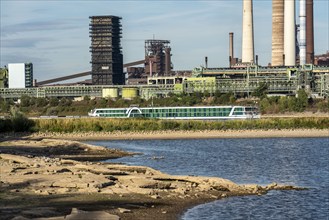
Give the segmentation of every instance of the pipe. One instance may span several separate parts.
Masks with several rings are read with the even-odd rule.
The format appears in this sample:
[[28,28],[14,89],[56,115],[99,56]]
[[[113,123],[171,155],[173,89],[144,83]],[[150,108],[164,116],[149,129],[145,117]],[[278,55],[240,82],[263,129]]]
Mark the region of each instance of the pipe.
[[254,61],[254,41],[253,20],[253,1],[251,0],[243,0],[243,23],[242,44],[242,62],[247,63],[253,63]]
[[300,48],[299,54],[300,60],[300,65],[305,65],[306,63],[306,0],[300,0],[300,11],[299,15],[300,23],[300,40],[299,44]]
[[285,0],[284,3],[284,46],[285,62],[285,66],[295,66],[296,64],[296,44],[295,39],[296,41],[295,24],[295,0]]

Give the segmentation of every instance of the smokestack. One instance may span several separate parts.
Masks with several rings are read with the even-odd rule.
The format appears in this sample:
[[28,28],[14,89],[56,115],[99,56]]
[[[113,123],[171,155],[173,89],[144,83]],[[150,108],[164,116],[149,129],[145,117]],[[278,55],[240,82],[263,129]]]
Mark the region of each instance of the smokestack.
[[271,65],[274,66],[282,66],[284,62],[282,58],[284,53],[284,0],[272,0],[272,58]]
[[205,60],[205,68],[208,68],[208,57],[206,55]]
[[300,60],[300,65],[305,65],[306,63],[306,0],[300,0],[300,11],[299,15],[300,21],[300,40],[299,44],[300,48],[299,54]]
[[[234,58],[234,40],[233,42],[234,38],[234,34],[235,33],[231,32],[229,34],[229,52],[230,60],[233,60]],[[231,66],[231,63],[230,64]]]
[[253,4],[252,0],[243,0],[243,22],[242,43],[242,62],[247,63],[254,63],[254,41],[253,20]]
[[168,77],[170,75],[171,69],[171,49],[172,48],[169,47],[165,48],[165,73]]
[[295,21],[295,0],[288,0],[284,1],[284,46],[285,62],[285,66],[295,66],[296,64],[296,44]]
[[310,64],[314,64],[314,31],[313,12],[313,0],[306,0],[306,63]]

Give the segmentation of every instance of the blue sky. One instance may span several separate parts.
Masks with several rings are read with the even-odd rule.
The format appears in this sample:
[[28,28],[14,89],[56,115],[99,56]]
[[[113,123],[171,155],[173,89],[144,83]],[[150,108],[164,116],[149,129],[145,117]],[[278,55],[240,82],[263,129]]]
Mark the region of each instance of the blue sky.
[[[1,34],[0,38],[1,68],[9,63],[30,62],[34,63],[34,77],[39,81],[90,70],[91,68],[90,62],[91,56],[89,50],[90,43],[89,32],[89,16],[104,15],[114,15],[122,17],[123,34],[122,41],[124,63],[144,59],[144,40],[153,38],[171,40],[172,60],[175,70],[190,70],[204,63],[204,57],[208,55],[208,67],[228,67],[228,46],[229,32],[234,32],[235,57],[241,57],[242,7],[242,0],[219,0],[205,1],[201,0],[159,1],[97,1],[59,0],[55,1],[1,0],[0,5],[1,14],[0,21]],[[266,66],[271,60],[271,8],[272,2],[268,0],[254,0],[255,53],[259,56],[259,63]],[[314,0],[315,54],[321,54],[329,50],[329,0]]]

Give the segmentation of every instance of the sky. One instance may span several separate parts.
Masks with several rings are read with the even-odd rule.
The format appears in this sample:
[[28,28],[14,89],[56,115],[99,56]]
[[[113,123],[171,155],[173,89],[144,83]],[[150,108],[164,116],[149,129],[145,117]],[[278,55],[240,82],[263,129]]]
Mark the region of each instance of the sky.
[[[174,70],[190,70],[204,64],[204,57],[208,56],[208,67],[227,67],[229,52],[229,32],[234,32],[234,55],[241,58],[242,26],[242,0],[195,0],[157,1],[95,0],[91,1],[83,0],[59,0],[55,1],[47,0],[0,0],[0,66],[4,67],[11,63],[33,62],[34,78],[40,81],[73,74],[91,70],[91,54],[89,50],[91,42],[89,35],[89,16],[106,15],[113,15],[122,17],[122,37],[121,41],[124,61],[126,63],[144,59],[144,43],[146,39],[153,39],[170,40]],[[266,65],[271,62],[272,0],[254,0],[253,4],[254,18],[255,52],[259,57],[259,65]],[[314,14],[315,54],[322,54],[329,51],[329,0],[314,0]],[[298,22],[298,0],[296,6],[297,24]]]

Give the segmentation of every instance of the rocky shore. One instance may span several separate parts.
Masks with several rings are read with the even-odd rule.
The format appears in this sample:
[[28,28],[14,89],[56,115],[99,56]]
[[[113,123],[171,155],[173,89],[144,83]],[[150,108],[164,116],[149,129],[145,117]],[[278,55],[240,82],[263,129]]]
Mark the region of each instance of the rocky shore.
[[176,219],[189,207],[218,199],[223,199],[230,196],[261,195],[271,190],[295,190],[302,189],[292,186],[281,186],[274,183],[268,186],[250,185],[238,185],[228,180],[214,177],[180,176],[169,175],[147,167],[98,162],[96,160],[128,156],[133,154],[112,149],[85,144],[76,141],[45,139],[28,139],[4,141],[0,142],[0,194],[1,198],[0,211],[1,219],[46,219],[50,220],[69,219]]

